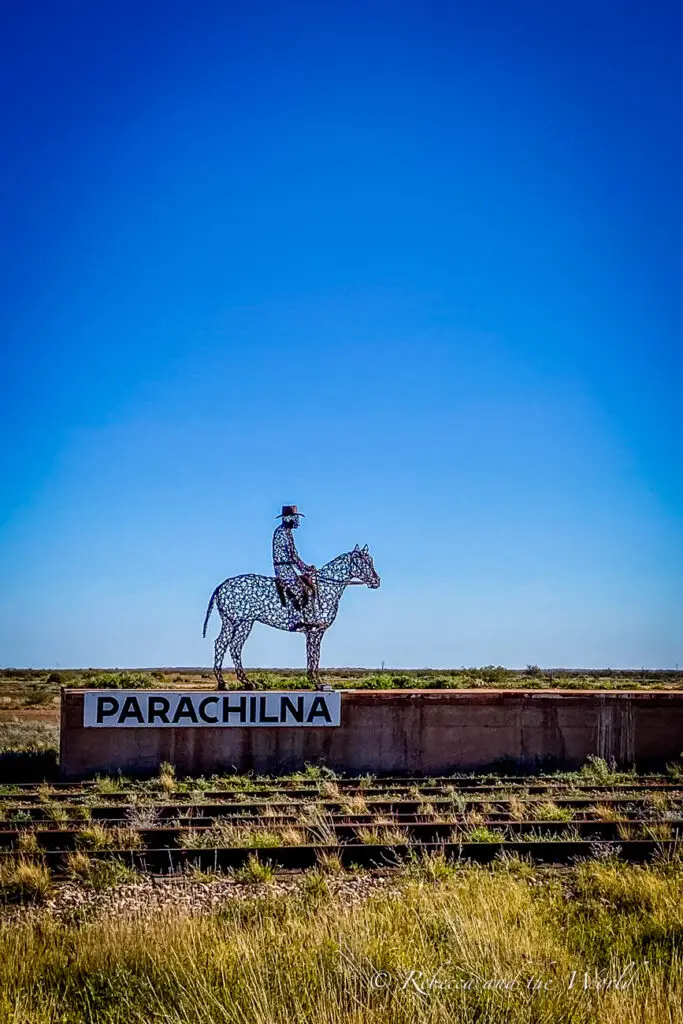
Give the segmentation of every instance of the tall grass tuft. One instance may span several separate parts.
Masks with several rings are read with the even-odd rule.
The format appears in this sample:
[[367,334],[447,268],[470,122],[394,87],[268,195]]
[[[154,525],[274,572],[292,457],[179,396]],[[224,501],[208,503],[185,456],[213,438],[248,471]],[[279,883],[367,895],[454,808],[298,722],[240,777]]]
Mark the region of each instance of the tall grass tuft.
[[92,859],[85,853],[81,851],[67,853],[65,861],[66,874],[70,880],[97,890],[100,890],[135,881],[139,878],[135,871],[116,859],[106,860]]
[[171,764],[167,762],[163,762],[160,767],[158,782],[159,789],[166,794],[173,792],[177,786],[175,767]]
[[271,864],[260,860],[255,854],[250,854],[244,866],[234,871],[234,877],[236,881],[248,884],[268,884],[274,881],[274,872]]
[[44,865],[21,857],[17,859],[10,857],[0,862],[0,899],[9,902],[38,903],[44,902],[51,892],[53,885],[51,873]]

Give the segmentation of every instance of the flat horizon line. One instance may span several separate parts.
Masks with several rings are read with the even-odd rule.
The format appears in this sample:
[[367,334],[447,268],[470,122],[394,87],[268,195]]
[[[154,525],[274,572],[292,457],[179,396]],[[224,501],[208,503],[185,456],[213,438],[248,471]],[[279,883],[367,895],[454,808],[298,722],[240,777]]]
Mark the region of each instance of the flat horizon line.
[[[631,667],[572,667],[531,665],[516,667],[489,664],[480,666],[397,667],[379,666],[375,667],[353,666],[339,666],[321,667],[321,672],[336,673],[350,672],[371,674],[424,673],[446,672],[453,673],[492,669],[500,669],[512,673],[527,673],[531,670],[548,673],[604,674],[673,673],[681,672],[678,666],[662,667],[635,666]],[[7,673],[14,671],[23,672],[125,672],[202,673],[213,674],[213,666],[91,666],[85,667],[37,666],[13,666],[0,667],[0,672]],[[286,674],[306,674],[306,667],[245,666],[245,670],[251,672],[266,672]],[[234,675],[234,670],[225,667],[223,672]]]

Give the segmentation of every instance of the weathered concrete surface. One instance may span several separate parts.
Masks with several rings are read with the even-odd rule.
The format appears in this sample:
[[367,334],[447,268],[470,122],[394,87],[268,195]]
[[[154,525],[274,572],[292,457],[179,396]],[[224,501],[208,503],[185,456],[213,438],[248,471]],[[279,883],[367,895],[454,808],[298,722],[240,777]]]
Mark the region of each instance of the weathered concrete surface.
[[174,763],[179,774],[203,775],[229,770],[283,773],[300,769],[306,762],[323,764],[343,773],[434,774],[486,769],[512,763],[524,768],[579,768],[591,754],[645,770],[658,770],[683,751],[683,692],[477,690],[343,691],[340,728],[83,728],[83,690],[62,690],[60,765],[63,779],[83,778],[96,772],[155,773],[162,762]]

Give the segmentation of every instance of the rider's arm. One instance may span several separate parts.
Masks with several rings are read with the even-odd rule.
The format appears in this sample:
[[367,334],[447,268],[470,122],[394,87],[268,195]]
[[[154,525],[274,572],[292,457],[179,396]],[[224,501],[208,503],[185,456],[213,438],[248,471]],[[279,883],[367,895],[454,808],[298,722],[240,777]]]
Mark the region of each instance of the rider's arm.
[[312,568],[300,558],[296,549],[293,536],[290,531],[289,537],[290,541],[290,558],[293,564],[299,571],[304,572]]

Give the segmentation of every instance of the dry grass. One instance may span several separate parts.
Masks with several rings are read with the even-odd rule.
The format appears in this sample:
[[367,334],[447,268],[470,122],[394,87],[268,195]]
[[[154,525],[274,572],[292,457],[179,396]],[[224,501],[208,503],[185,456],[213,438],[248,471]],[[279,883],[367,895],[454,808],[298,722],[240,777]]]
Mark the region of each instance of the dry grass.
[[76,841],[78,847],[82,849],[97,850],[117,849],[122,850],[134,850],[143,847],[142,838],[136,829],[128,827],[107,827],[95,822],[82,827],[77,834]]
[[161,763],[158,781],[158,788],[165,794],[169,794],[175,791],[177,785],[174,766],[167,762]]
[[36,833],[32,830],[20,830],[18,834],[15,846],[16,851],[25,855],[34,856],[38,854],[40,849]]
[[297,824],[306,827],[310,843],[314,845],[322,845],[335,844],[337,841],[333,815],[324,807],[312,804],[300,813]]
[[180,910],[160,912],[148,918],[116,918],[69,925],[48,917],[0,924],[0,1020],[13,1024],[91,1021],[101,1024],[291,1024],[385,1024],[683,1024],[683,964],[679,945],[683,927],[683,876],[679,865],[643,869],[607,860],[582,864],[563,876],[541,875],[528,864],[509,858],[494,869],[453,867],[442,856],[413,861],[393,887],[353,904],[342,887],[334,896],[328,876],[312,872],[300,898],[280,896],[266,865],[253,861],[238,876],[255,884],[253,898],[226,903],[219,913],[200,918]]
[[654,792],[647,795],[644,800],[645,807],[653,817],[664,817],[670,808],[671,800],[669,794],[658,792]]
[[365,798],[359,794],[343,797],[341,809],[344,814],[352,815],[369,814],[368,805]]
[[329,875],[338,876],[344,874],[344,868],[339,853],[324,851],[318,854],[318,864],[320,871]]
[[618,821],[623,817],[623,813],[620,809],[618,805],[602,804],[595,804],[587,807],[586,812],[598,820],[603,821]]
[[517,796],[511,796],[505,809],[512,820],[521,821],[528,819],[530,816],[530,809],[528,804],[523,801]]
[[53,884],[50,872],[43,864],[21,857],[10,857],[0,861],[0,900],[8,902],[39,903],[44,901],[51,892]]
[[56,823],[62,823],[68,820],[69,816],[69,809],[61,803],[48,801],[40,805],[45,818],[50,821]]
[[203,830],[189,828],[184,830],[178,844],[186,849],[205,849],[239,847],[248,847],[261,848],[300,845],[307,843],[306,832],[302,829],[290,826],[266,828],[254,825],[234,825],[229,823],[219,822]]
[[642,825],[642,838],[647,839],[653,839],[658,841],[671,840],[673,836],[673,831],[671,825],[663,822],[654,822]]
[[70,880],[95,889],[103,889],[119,885],[123,883],[135,881],[138,877],[133,870],[117,860],[101,860],[89,858],[87,854],[81,851],[68,853],[65,860],[66,875]]
[[409,843],[409,837],[406,830],[396,827],[387,826],[381,827],[374,827],[356,828],[357,841],[366,845],[403,845]]

